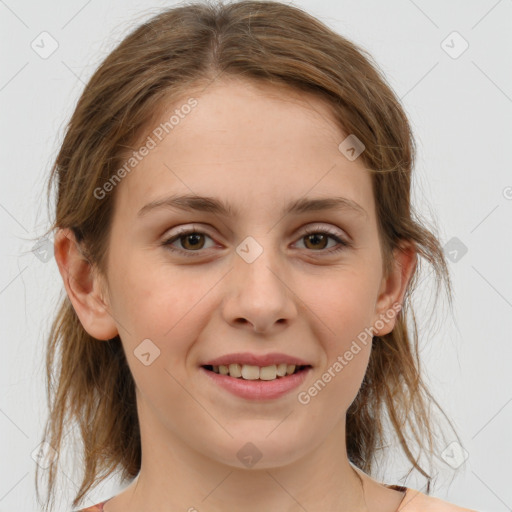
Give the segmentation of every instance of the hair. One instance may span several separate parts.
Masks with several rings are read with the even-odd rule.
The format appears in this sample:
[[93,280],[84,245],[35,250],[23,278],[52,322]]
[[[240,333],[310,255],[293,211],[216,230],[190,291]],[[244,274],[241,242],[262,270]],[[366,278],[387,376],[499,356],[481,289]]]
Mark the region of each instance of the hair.
[[[69,227],[93,268],[104,274],[116,189],[99,201],[93,191],[104,185],[126,161],[126,155],[161,109],[222,77],[245,79],[263,85],[282,85],[326,100],[341,128],[348,134],[353,134],[366,146],[360,157],[371,174],[383,259],[388,270],[393,253],[404,242],[414,243],[419,259],[391,333],[375,337],[367,369],[358,394],[347,412],[346,439],[349,461],[370,474],[378,451],[385,445],[387,418],[412,469],[427,477],[429,493],[431,476],[419,461],[422,454],[435,453],[432,403],[442,411],[423,380],[420,368],[417,325],[410,301],[417,284],[422,260],[430,265],[438,288],[443,282],[451,303],[451,284],[442,248],[432,229],[427,229],[411,207],[410,189],[415,155],[415,141],[404,110],[371,55],[302,10],[276,1],[244,0],[233,4],[194,2],[167,9],[132,31],[105,59],[88,82],[67,125],[65,135],[49,177],[47,195],[56,187],[55,219],[49,231]],[[84,460],[83,478],[72,505],[77,506],[90,489],[119,469],[122,480],[136,478],[141,465],[141,445],[133,377],[128,366],[119,336],[109,340],[94,339],[83,327],[66,293],[62,299],[48,337],[46,351],[46,389],[49,411],[43,438],[60,456],[65,427],[73,421],[79,426]],[[47,470],[49,496],[53,499],[58,457]]]

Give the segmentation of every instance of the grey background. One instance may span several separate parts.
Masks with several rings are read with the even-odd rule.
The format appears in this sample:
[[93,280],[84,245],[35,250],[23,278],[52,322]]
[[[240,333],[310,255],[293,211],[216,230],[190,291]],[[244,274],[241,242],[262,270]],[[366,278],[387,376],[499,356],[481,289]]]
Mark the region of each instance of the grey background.
[[[446,462],[433,494],[458,504],[480,510],[500,512],[512,509],[511,462],[512,403],[510,322],[512,317],[512,176],[509,151],[512,134],[512,0],[488,1],[325,1],[294,2],[370,52],[403,102],[412,123],[418,146],[414,197],[420,212],[438,225],[443,244],[447,244],[455,295],[453,317],[444,307],[435,321],[426,315],[420,319],[423,367],[433,391],[458,428],[465,452],[458,446],[444,454],[455,466],[464,461],[456,471]],[[36,511],[34,483],[35,462],[31,455],[40,443],[46,412],[44,388],[44,342],[63,286],[51,253],[47,262],[41,252],[32,249],[48,224],[44,186],[66,124],[85,83],[106,55],[128,31],[170,2],[54,0],[47,2],[0,0],[0,15],[2,59],[0,70],[1,152],[0,222],[1,250],[0,300],[2,356],[0,360],[0,510]],[[72,463],[62,476],[62,511],[70,510],[69,502],[78,481]],[[113,495],[119,488],[113,478],[89,495],[87,506]],[[30,46],[39,44],[40,52],[49,51],[52,41],[41,32],[47,31],[58,44],[56,51],[44,59]],[[388,483],[399,483],[388,470],[385,478]],[[426,302],[425,286],[417,302]],[[459,55],[465,40],[469,47]]]

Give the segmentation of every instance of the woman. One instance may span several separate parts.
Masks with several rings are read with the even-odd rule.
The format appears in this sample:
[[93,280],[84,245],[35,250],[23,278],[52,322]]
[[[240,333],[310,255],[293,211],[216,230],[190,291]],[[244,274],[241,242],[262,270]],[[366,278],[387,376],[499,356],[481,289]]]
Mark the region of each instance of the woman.
[[[467,510],[410,488],[384,484],[370,476],[377,451],[385,439],[386,417],[412,467],[431,480],[419,456],[436,453],[428,402],[436,404],[420,378],[416,336],[409,333],[406,318],[420,258],[431,264],[439,281],[450,282],[439,240],[415,219],[409,199],[415,147],[408,121],[394,94],[361,49],[297,8],[275,2],[244,1],[225,5],[192,4],[165,11],[134,31],[108,56],[86,86],[70,122],[50,180],[57,185],[55,256],[67,293],[54,324],[48,346],[49,395],[52,373],[57,376],[45,438],[58,451],[62,438],[62,426],[71,418],[80,424],[84,453],[84,478],[72,506],[77,506],[92,487],[118,468],[130,485],[115,497],[83,510],[108,512],[261,510],[454,512]],[[50,491],[56,468],[50,466]]]

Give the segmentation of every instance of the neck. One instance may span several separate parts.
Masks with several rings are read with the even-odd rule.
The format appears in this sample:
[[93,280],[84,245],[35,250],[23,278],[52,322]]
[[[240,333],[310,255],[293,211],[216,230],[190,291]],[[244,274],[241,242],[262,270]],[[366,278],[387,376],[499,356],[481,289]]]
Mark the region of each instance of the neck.
[[[336,510],[340,512],[366,511],[361,479],[349,462],[346,454],[344,421],[337,424],[326,440],[312,451],[286,465],[270,467],[256,464],[249,469],[231,466],[205,456],[181,440],[176,438],[154,418],[146,414],[145,421],[141,424],[142,460],[139,475],[123,494],[124,504],[118,499],[119,508],[128,512],[139,510],[178,510],[220,512],[228,510],[243,510],[247,512],[259,512],[263,510],[280,510],[288,512],[303,512],[307,510]],[[116,512],[118,508],[113,506],[112,500],[111,512]],[[105,512],[110,512],[108,505]]]

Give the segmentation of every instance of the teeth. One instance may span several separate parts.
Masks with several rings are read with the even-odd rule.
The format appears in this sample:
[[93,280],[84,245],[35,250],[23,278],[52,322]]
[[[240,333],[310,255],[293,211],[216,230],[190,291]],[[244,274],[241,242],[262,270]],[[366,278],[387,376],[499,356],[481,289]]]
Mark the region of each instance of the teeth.
[[231,363],[233,364],[225,365],[213,366],[213,371],[222,375],[228,375],[235,378],[242,378],[246,380],[258,380],[258,379],[267,381],[293,374],[298,367],[294,364],[289,365],[285,363],[263,367],[252,365],[241,365],[237,363]]
[[277,376],[277,369],[276,365],[271,365],[273,366],[262,367],[259,371],[259,376],[261,380],[275,380]]
[[260,375],[260,370],[258,366],[248,365],[242,365],[242,377],[247,380],[255,380],[259,379]]
[[292,374],[295,370],[296,366],[294,365],[287,365],[287,375],[288,375]]
[[238,378],[242,376],[242,369],[241,365],[234,363],[236,364],[230,364],[229,367],[229,374],[230,376]]
[[277,365],[277,375],[280,377],[282,377],[286,375],[287,369],[287,365],[286,363],[282,363]]

